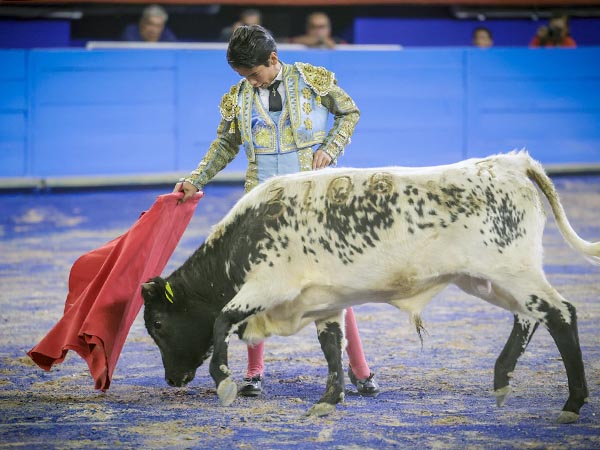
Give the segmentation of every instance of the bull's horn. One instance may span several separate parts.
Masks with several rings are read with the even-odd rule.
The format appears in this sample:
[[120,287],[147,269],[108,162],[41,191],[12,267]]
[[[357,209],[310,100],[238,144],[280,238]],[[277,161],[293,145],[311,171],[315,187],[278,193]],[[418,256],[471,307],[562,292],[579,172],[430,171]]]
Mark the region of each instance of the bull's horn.
[[154,282],[147,282],[142,284],[142,290],[144,291],[148,291],[152,289],[155,284]]

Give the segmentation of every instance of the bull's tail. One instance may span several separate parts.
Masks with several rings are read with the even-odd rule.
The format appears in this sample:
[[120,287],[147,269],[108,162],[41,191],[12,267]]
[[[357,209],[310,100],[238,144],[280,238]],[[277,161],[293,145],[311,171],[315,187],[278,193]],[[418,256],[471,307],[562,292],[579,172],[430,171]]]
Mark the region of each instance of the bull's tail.
[[544,170],[540,163],[530,158],[529,159],[529,166],[527,169],[527,176],[534,181],[546,197],[550,205],[562,236],[573,249],[579,252],[589,261],[595,265],[600,265],[600,242],[590,242],[583,239],[574,231],[568,220],[553,183]]

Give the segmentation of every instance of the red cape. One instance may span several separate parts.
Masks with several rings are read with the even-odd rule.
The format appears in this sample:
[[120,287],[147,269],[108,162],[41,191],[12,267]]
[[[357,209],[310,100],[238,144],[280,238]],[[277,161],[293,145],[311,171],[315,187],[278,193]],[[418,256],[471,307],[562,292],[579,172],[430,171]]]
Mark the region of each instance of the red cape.
[[202,193],[182,204],[177,204],[183,193],[173,193],[159,196],[149,211],[144,212],[133,226],[125,234],[82,256],[72,266],[69,279],[69,290],[63,316],[49,332],[28,354],[38,366],[49,371],[53,365],[63,361],[68,350],[74,350],[85,360],[95,381],[95,388],[105,391],[109,388],[113,372],[131,326],[142,306],[141,283],[161,274],[191,219]]

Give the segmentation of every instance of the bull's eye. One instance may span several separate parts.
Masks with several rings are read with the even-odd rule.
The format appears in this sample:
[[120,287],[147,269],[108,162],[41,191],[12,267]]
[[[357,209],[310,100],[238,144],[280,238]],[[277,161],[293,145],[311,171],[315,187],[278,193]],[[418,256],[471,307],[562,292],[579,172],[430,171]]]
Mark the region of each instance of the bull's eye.
[[155,329],[157,330],[161,329],[162,325],[163,324],[159,321],[155,321],[154,324],[153,323]]

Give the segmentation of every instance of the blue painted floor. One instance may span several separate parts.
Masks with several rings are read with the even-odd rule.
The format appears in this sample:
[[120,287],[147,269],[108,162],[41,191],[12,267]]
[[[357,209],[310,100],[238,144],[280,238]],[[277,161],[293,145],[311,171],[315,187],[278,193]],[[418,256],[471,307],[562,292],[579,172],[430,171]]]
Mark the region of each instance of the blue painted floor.
[[[587,449],[600,448],[600,269],[587,263],[563,242],[550,215],[545,240],[547,278],[578,308],[580,337],[590,392],[590,403],[584,407],[578,424],[558,425],[554,422],[567,397],[566,375],[556,347],[545,330],[538,331],[513,375],[513,393],[503,408],[497,408],[492,391],[493,365],[510,331],[512,315],[452,288],[437,296],[423,315],[427,332],[423,345],[404,314],[387,305],[364,305],[355,309],[367,358],[383,391],[375,400],[357,396],[349,385],[347,399],[332,416],[319,419],[303,417],[306,410],[321,396],[327,369],[312,326],[292,337],[274,337],[266,343],[266,392],[262,399],[238,398],[231,407],[220,407],[206,365],[199,369],[195,380],[184,389],[166,386],[159,352],[147,334],[140,314],[133,326],[116,369],[111,387],[106,393],[95,391],[84,361],[71,351],[64,362],[46,373],[33,364],[26,354],[62,316],[70,267],[78,256],[124,233],[157,196],[171,190],[165,189],[0,193],[0,448],[242,448],[246,449],[367,448],[576,448]],[[600,176],[554,178],[566,210],[575,229],[587,240],[600,240]],[[243,193],[240,185],[208,186],[191,223],[164,273],[174,270],[198,247],[209,231]],[[241,380],[245,367],[245,345],[232,338],[230,360],[236,379]]]

